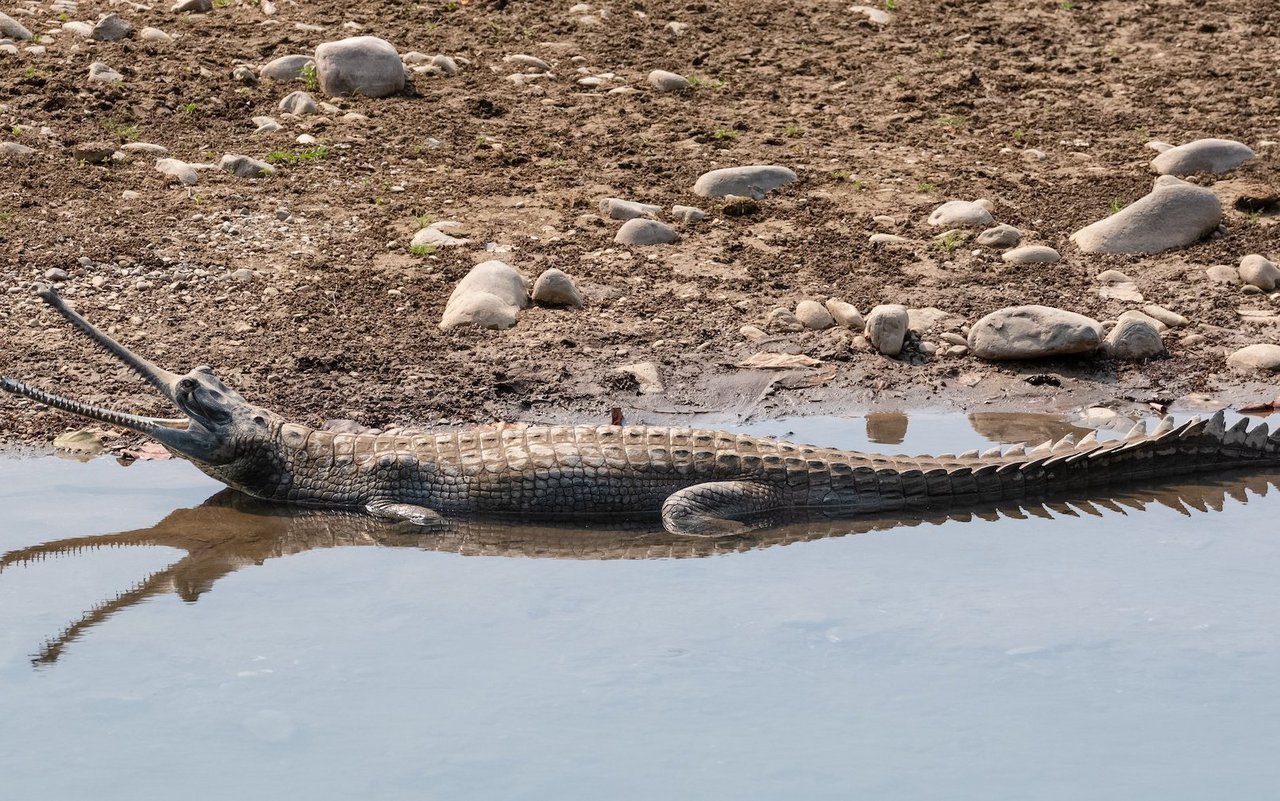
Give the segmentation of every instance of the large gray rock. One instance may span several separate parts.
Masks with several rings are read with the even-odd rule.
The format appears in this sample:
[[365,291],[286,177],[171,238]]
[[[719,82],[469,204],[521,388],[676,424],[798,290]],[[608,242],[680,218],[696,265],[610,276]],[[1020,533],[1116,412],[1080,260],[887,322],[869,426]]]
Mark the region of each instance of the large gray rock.
[[125,38],[133,31],[130,24],[116,14],[108,14],[98,21],[91,32],[91,38],[100,41],[112,41]]
[[663,70],[652,70],[647,77],[647,82],[658,91],[667,92],[676,92],[690,89],[691,85],[687,78],[675,73]]
[[1275,263],[1258,254],[1249,254],[1241,258],[1238,272],[1240,279],[1245,283],[1259,288],[1266,292],[1274,291],[1280,281],[1280,270]]
[[123,75],[102,62],[92,62],[89,68],[89,73],[88,77],[90,81],[102,83],[119,83],[123,81]]
[[357,94],[372,97],[384,97],[401,92],[405,84],[405,68],[394,46],[382,39],[371,36],[360,36],[321,44],[316,49],[316,73],[321,90],[331,96],[345,96]]
[[1185,176],[1202,173],[1220,173],[1229,171],[1257,157],[1255,152],[1245,144],[1231,140],[1211,138],[1198,140],[1165,150],[1149,163],[1154,171],[1163,175]]
[[476,265],[458,284],[448,299],[439,327],[447,331],[465,325],[471,325],[491,329],[506,329],[515,324],[519,311],[529,304],[525,278],[507,264],[494,260]]
[[1146,360],[1163,355],[1166,351],[1159,332],[1151,322],[1134,316],[1120,319],[1109,333],[1102,345],[1103,352],[1111,358],[1132,361]]
[[644,245],[672,244],[679,241],[680,235],[675,229],[660,221],[644,218],[635,218],[626,221],[616,233],[614,241],[621,244],[646,246]]
[[644,217],[653,217],[661,212],[662,208],[656,205],[640,203],[619,198],[603,198],[598,205],[601,213],[610,218],[618,220],[626,220]]
[[906,307],[898,304],[885,304],[874,307],[866,317],[865,335],[873,347],[882,354],[889,356],[897,356],[902,350],[909,323],[909,315]]
[[1280,371],[1280,345],[1268,344],[1255,344],[1240,349],[1227,356],[1227,362],[1229,366],[1240,370],[1274,372]]
[[33,34],[16,20],[6,14],[0,13],[0,38],[5,37],[20,40],[29,40],[33,38]]
[[242,178],[259,178],[271,176],[276,170],[268,163],[243,155],[235,154],[227,154],[222,156],[218,163],[220,169]]
[[559,269],[551,268],[543,272],[535,281],[532,292],[533,301],[542,305],[579,308],[583,306],[582,296],[570,276]]
[[695,183],[693,191],[702,197],[723,197],[729,195],[745,196],[760,200],[771,191],[796,180],[796,174],[786,167],[769,165],[754,165],[713,170],[700,176]]
[[965,227],[969,228],[990,226],[994,221],[990,211],[984,206],[974,202],[955,200],[945,202],[933,211],[927,220],[930,226],[950,228]]
[[290,81],[303,79],[306,67],[315,65],[315,59],[311,56],[294,54],[278,57],[260,68],[259,77],[277,81]]
[[1100,323],[1083,315],[1055,308],[1037,305],[1002,308],[989,314],[977,322],[971,329],[968,340],[970,351],[978,357],[994,360],[1008,360],[1031,359],[1063,355],[1095,352],[1099,347],[1102,339]]
[[1154,253],[1184,246],[1200,240],[1214,231],[1222,219],[1222,204],[1211,190],[1193,185],[1172,176],[1162,176],[1156,179],[1152,192],[1111,216],[1096,222],[1072,234],[1071,239],[1084,253]]

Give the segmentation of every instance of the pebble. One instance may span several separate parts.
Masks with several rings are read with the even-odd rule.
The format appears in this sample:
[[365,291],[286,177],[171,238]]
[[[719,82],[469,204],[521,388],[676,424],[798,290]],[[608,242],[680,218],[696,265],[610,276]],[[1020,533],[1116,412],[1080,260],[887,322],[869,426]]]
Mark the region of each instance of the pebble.
[[648,74],[647,79],[648,83],[660,92],[678,92],[690,89],[691,85],[687,78],[676,73],[655,69]]
[[798,302],[794,311],[795,318],[805,327],[811,330],[824,330],[831,327],[835,324],[833,317],[823,305],[813,300],[803,300]]
[[598,207],[601,213],[610,218],[618,220],[626,220],[657,215],[662,211],[662,207],[618,198],[604,198],[599,202]]
[[691,224],[699,222],[705,219],[706,213],[701,209],[694,207],[682,205],[673,205],[671,212],[671,217],[676,220],[687,224]]
[[120,196],[122,200],[130,201],[140,199],[142,196],[140,192],[133,190],[123,190]]
[[1150,162],[1151,168],[1157,173],[1164,175],[1185,176],[1203,173],[1224,173],[1256,158],[1255,152],[1246,145],[1232,140],[1209,138],[1166,149]]
[[6,14],[0,13],[0,35],[14,39],[26,41],[32,39],[33,35],[30,31],[17,21]]
[[175,158],[163,158],[156,161],[155,170],[171,180],[176,180],[185,186],[194,186],[197,182],[197,172],[190,164]]
[[60,268],[50,268],[44,275],[45,279],[52,282],[64,282],[70,279],[69,274],[64,270]]
[[579,308],[583,307],[583,299],[573,280],[569,275],[558,269],[552,268],[543,272],[535,281],[532,292],[532,300],[543,305]]
[[873,308],[866,316],[865,335],[873,348],[887,356],[896,356],[900,354],[904,345],[909,323],[908,309],[904,306],[897,304],[883,304]]
[[1051,247],[1038,245],[1028,245],[1006,251],[1001,257],[1004,262],[1014,264],[1041,264],[1056,263],[1061,260],[1060,253]]
[[994,221],[990,211],[980,203],[967,201],[954,200],[945,202],[933,211],[928,218],[928,224],[935,227],[955,228],[960,227],[977,227],[990,226]]
[[1168,326],[1157,319],[1150,316],[1143,311],[1137,310],[1129,310],[1122,313],[1118,318],[1117,322],[1134,319],[1144,322],[1150,325],[1158,331],[1162,333],[1168,329]]
[[259,76],[267,79],[284,82],[304,79],[303,72],[308,66],[316,63],[312,56],[294,54],[279,57],[262,66],[259,71]]
[[448,76],[452,76],[456,75],[459,69],[458,65],[455,59],[449,56],[441,54],[434,55],[425,69],[431,71]]
[[691,26],[687,23],[676,21],[670,21],[665,27],[666,30],[677,36],[682,35],[688,31]]
[[664,223],[656,220],[641,218],[636,218],[625,221],[615,236],[614,241],[619,244],[636,245],[642,245],[672,244],[679,241],[680,235],[675,229]]
[[893,245],[910,244],[912,240],[906,237],[898,235],[883,233],[876,233],[870,235],[868,240],[870,244],[877,245]]
[[93,27],[87,23],[82,21],[69,21],[62,24],[61,28],[65,32],[71,33],[80,37],[88,38],[92,35]]
[[230,273],[229,277],[236,282],[245,283],[251,282],[256,278],[255,274],[251,269],[241,268]]
[[197,13],[210,13],[213,9],[213,0],[179,0],[170,8],[171,12],[178,13],[188,12]]
[[450,330],[467,324],[489,329],[506,329],[515,324],[519,311],[529,304],[525,279],[515,269],[500,261],[492,260],[477,264],[457,285],[447,301],[439,327],[444,330]]
[[998,249],[1016,248],[1022,240],[1022,233],[1015,227],[1005,224],[1000,224],[982,231],[976,239],[977,244],[986,247]]
[[100,41],[112,41],[126,38],[132,31],[132,26],[116,14],[108,14],[98,21],[91,31],[91,38]]
[[1202,239],[1216,229],[1222,218],[1221,203],[1212,191],[1166,175],[1156,179],[1152,192],[1112,215],[1089,225],[1071,235],[1071,239],[1084,253],[1153,253],[1185,246]]
[[972,327],[968,340],[970,351],[980,358],[995,360],[1031,359],[1062,355],[1095,352],[1101,344],[1101,326],[1097,321],[1080,314],[1041,305],[1028,305],[1000,309],[985,316]]
[[1266,292],[1274,291],[1280,281],[1280,271],[1275,263],[1258,254],[1250,254],[1243,257],[1240,262],[1238,273],[1241,280]]
[[232,78],[237,81],[248,86],[255,86],[258,82],[258,77],[254,71],[249,67],[245,65],[240,65],[235,67],[232,73]]
[[1115,285],[1129,283],[1133,283],[1132,278],[1122,272],[1112,269],[1108,269],[1097,275],[1095,280],[1104,285]]
[[795,181],[797,177],[793,171],[785,167],[769,165],[757,165],[717,169],[702,174],[694,184],[693,191],[701,197],[724,197],[728,195],[737,195],[750,197],[756,200],[762,199],[771,191]]
[[873,23],[880,25],[886,25],[891,22],[892,16],[886,11],[881,9],[863,5],[854,5],[847,9],[848,13],[855,14],[862,14]]
[[401,92],[405,84],[405,71],[396,48],[386,40],[371,36],[359,36],[320,44],[316,49],[316,74],[321,90],[330,96],[347,96],[355,94],[376,98],[384,97]]
[[139,32],[139,39],[155,43],[171,43],[174,39],[169,33],[157,28],[148,26],[143,28]]
[[25,158],[33,155],[36,151],[30,147],[16,142],[6,141],[0,143],[0,157],[11,158]]
[[1213,265],[1206,269],[1206,274],[1210,281],[1214,283],[1237,285],[1242,283],[1240,275],[1236,268],[1226,265]]
[[1234,368],[1244,370],[1275,372],[1280,371],[1280,345],[1268,344],[1254,344],[1235,351],[1227,357],[1227,364]]
[[240,154],[227,154],[222,156],[218,163],[218,168],[242,178],[257,178],[268,177],[276,171],[270,164]]
[[92,141],[77,144],[71,148],[71,156],[77,161],[83,161],[87,163],[100,164],[110,160],[116,151],[115,143],[100,141]]
[[825,303],[825,308],[836,324],[852,330],[861,331],[865,330],[865,322],[859,310],[853,305],[835,298],[829,298]]
[[470,240],[465,238],[455,237],[446,232],[450,230],[458,230],[464,227],[461,222],[449,220],[443,220],[434,222],[415,233],[409,247],[457,247],[469,244]]
[[88,76],[90,81],[109,83],[118,83],[123,81],[123,77],[120,73],[103,63],[99,62],[94,62],[90,65]]
[[279,103],[278,107],[281,111],[301,116],[319,112],[318,103],[312,95],[303,91],[295,91],[285,96]]
[[1158,305],[1148,305],[1143,307],[1142,311],[1146,314],[1169,328],[1177,328],[1186,326],[1189,322],[1187,318]]
[[541,59],[530,55],[522,54],[512,54],[504,57],[503,61],[529,73],[546,73],[550,71],[551,67],[548,63]]
[[1140,361],[1158,357],[1165,354],[1166,350],[1158,330],[1152,323],[1136,316],[1121,318],[1111,330],[1102,344],[1103,353],[1114,359],[1130,361]]
[[268,116],[254,116],[252,121],[256,127],[255,134],[273,133],[282,130],[282,126],[275,118]]

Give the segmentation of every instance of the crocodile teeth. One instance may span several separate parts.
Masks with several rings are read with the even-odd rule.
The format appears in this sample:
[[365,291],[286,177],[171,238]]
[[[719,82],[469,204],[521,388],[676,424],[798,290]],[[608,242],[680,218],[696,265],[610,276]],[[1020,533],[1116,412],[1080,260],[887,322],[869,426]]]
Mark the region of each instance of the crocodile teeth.
[[1139,420],[1131,429],[1126,436],[1124,440],[1134,440],[1143,438],[1146,434],[1146,424],[1145,420]]
[[1051,453],[1062,453],[1072,451],[1075,449],[1076,440],[1074,435],[1068,434],[1051,446]]
[[1001,448],[997,446],[981,452],[981,458],[998,458],[1002,456]]

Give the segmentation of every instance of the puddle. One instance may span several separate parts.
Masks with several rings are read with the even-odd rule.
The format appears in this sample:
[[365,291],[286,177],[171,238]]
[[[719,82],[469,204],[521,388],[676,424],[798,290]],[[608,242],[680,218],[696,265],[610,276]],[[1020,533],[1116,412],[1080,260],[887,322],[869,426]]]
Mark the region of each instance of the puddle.
[[[433,538],[347,514],[282,515],[227,492],[183,462],[80,464],[49,458],[0,462],[0,632],[0,776],[13,798],[151,798],[182,788],[185,797],[620,799],[679,798],[1206,798],[1228,787],[1239,797],[1265,797],[1276,787],[1280,669],[1276,475],[1237,476],[1097,493],[1087,502],[972,509],[945,516],[798,523],[729,542],[675,539],[642,525],[621,532],[466,521]],[[908,453],[941,452],[1060,437],[1070,424],[1037,415],[880,415],[844,420],[811,417],[751,426],[748,430],[841,447]]]

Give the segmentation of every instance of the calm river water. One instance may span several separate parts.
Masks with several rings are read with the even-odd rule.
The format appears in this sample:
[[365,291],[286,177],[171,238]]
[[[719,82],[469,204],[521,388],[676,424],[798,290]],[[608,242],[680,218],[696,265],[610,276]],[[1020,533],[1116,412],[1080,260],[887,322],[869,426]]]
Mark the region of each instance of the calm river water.
[[[764,533],[748,548],[682,543],[655,534],[468,524],[433,543],[356,517],[267,515],[224,493],[186,463],[79,463],[40,457],[0,463],[0,635],[0,797],[16,799],[365,799],[736,799],[1091,799],[1269,798],[1280,792],[1280,500],[1269,476],[1125,491],[1076,510],[1064,504],[934,521],[821,523]],[[1067,430],[1050,419],[1003,415],[883,415],[864,420],[791,420],[752,429],[822,444],[897,452],[955,451]]]

